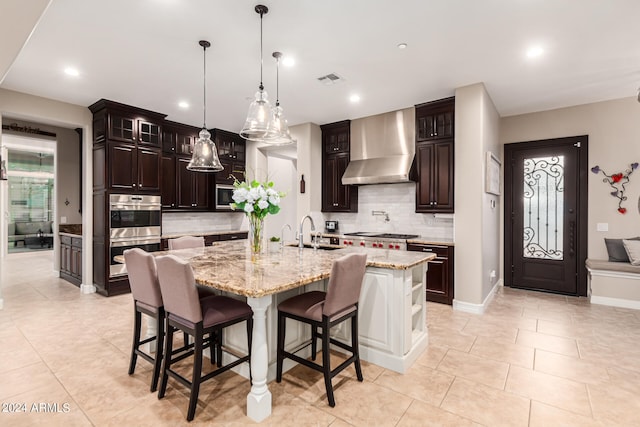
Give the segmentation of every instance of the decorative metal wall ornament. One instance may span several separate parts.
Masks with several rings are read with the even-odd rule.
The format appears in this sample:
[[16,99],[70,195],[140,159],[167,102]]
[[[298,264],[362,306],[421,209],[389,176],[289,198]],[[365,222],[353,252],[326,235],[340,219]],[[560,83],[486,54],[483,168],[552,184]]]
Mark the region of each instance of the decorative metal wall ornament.
[[610,194],[618,199],[618,213],[625,214],[627,210],[625,207],[622,207],[622,203],[627,200],[627,196],[625,195],[626,187],[630,180],[629,176],[638,168],[639,164],[640,163],[636,162],[630,164],[630,168],[625,170],[624,173],[621,172],[609,175],[597,165],[591,168],[591,171],[595,174],[602,173],[605,177],[602,181],[608,184],[615,191],[611,191]]

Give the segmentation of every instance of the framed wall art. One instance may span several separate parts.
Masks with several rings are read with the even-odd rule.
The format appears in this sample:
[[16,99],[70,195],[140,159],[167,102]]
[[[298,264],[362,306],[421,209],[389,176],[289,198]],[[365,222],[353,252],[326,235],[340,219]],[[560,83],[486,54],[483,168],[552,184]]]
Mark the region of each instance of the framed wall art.
[[486,152],[485,187],[485,192],[496,195],[500,195],[500,174],[501,162],[494,154],[489,151]]

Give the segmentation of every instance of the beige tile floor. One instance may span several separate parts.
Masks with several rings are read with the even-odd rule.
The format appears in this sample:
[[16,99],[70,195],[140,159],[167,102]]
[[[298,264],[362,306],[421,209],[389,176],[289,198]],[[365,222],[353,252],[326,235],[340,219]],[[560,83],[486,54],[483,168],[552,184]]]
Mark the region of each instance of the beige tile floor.
[[[365,363],[363,384],[356,381],[353,369],[347,369],[335,379],[336,408],[327,407],[322,376],[299,366],[285,375],[282,384],[270,383],[274,406],[273,416],[261,424],[279,426],[478,426],[640,426],[640,311],[590,305],[587,300],[501,288],[483,316],[454,311],[445,305],[428,304],[429,348],[405,376]],[[134,376],[127,375],[132,324],[131,295],[106,298],[96,295],[81,295],[77,288],[53,276],[52,253],[11,254],[1,267],[4,307],[0,312],[0,411],[0,425],[123,426],[186,425],[187,391],[171,383],[164,400],[148,392],[150,365],[141,360]],[[194,425],[209,424],[234,426],[255,424],[244,415],[249,382],[233,373],[227,373],[203,386]],[[6,413],[9,404],[24,404],[28,413]],[[36,412],[32,404],[50,403],[49,412]]]

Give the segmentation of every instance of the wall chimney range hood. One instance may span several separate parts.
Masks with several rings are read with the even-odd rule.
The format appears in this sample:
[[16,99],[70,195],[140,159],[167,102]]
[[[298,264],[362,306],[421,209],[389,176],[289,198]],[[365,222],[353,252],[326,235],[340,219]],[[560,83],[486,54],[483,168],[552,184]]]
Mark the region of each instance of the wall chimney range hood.
[[363,118],[351,121],[350,142],[350,162],[342,178],[342,185],[355,185],[410,182],[409,174],[415,153],[415,110],[413,106],[405,109]]

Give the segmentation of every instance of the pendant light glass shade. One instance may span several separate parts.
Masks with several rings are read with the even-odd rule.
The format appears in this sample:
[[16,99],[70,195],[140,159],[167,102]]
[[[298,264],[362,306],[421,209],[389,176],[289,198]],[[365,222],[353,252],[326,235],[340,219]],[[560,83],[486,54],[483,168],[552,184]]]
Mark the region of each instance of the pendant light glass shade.
[[276,93],[276,103],[274,108],[273,106],[273,114],[274,116],[273,127],[277,133],[277,137],[273,139],[263,141],[272,145],[284,145],[296,142],[291,136],[287,121],[284,117],[284,113],[283,109],[280,105],[279,98],[279,65],[282,54],[281,52],[273,52],[272,56],[276,58],[277,68]]
[[202,40],[198,43],[203,47],[204,57],[203,112],[203,129],[199,132],[199,136],[195,142],[193,148],[192,158],[187,167],[188,170],[198,172],[215,172],[222,171],[224,168],[219,159],[216,147],[214,143],[211,139],[211,135],[206,128],[206,48],[211,46],[208,41]]
[[250,105],[246,120],[242,130],[240,131],[240,135],[245,139],[259,141],[273,139],[279,135],[274,126],[274,113],[266,91],[261,88],[255,94],[255,98]]
[[250,104],[249,109],[245,123],[242,129],[239,133],[243,138],[250,140],[267,142],[278,137],[279,133],[274,126],[274,113],[263,84],[262,77],[263,56],[262,35],[262,25],[263,15],[268,14],[268,8],[263,5],[256,5],[254,9],[260,16],[260,79],[259,90],[256,92],[254,101]]

